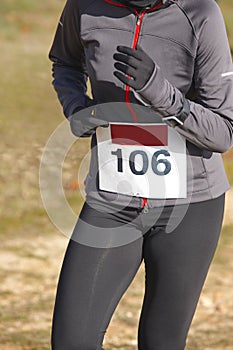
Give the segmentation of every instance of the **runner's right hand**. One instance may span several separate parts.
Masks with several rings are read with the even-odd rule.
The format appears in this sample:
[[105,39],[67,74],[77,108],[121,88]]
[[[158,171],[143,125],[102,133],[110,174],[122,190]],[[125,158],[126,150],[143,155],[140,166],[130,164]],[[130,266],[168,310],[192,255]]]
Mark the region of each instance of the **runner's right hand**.
[[97,109],[95,106],[91,106],[93,107],[84,108],[77,111],[77,109],[73,115],[72,114],[69,118],[71,130],[74,135],[78,137],[88,137],[92,136],[95,132],[97,127],[108,127],[109,123],[106,121],[99,118],[97,114]]

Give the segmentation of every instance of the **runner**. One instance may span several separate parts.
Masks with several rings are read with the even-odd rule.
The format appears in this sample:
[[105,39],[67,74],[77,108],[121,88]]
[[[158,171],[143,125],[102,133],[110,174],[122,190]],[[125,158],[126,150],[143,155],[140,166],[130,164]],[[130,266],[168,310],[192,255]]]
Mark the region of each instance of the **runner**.
[[[223,19],[219,8],[214,0],[68,0],[60,19],[54,41],[49,56],[53,63],[53,83],[66,116],[70,122],[72,132],[79,137],[92,136],[92,159],[86,182],[86,200],[66,251],[59,280],[53,317],[52,336],[52,350],[102,350],[104,336],[114,311],[122,296],[129,286],[143,260],[145,265],[145,292],[138,330],[138,349],[143,350],[184,350],[188,332],[207,273],[215,251],[221,229],[224,207],[224,197],[229,185],[224,169],[221,154],[231,148],[233,143],[233,72],[232,61]],[[178,166],[179,179],[172,185],[172,178],[168,181],[162,194],[158,192],[173,169],[173,153],[180,152],[184,143],[187,153]],[[101,143],[104,139],[108,145],[117,145],[106,157],[111,176],[115,175],[115,181],[108,181],[109,173],[105,170]],[[90,78],[93,100],[86,95],[86,77]],[[180,142],[179,152],[170,144],[174,134],[176,144]],[[160,148],[160,153],[149,153],[150,146]],[[176,193],[171,190],[179,185],[181,189]],[[145,187],[139,185],[147,180],[147,193]],[[126,174],[124,181],[119,180]],[[111,187],[116,182],[116,189]]]

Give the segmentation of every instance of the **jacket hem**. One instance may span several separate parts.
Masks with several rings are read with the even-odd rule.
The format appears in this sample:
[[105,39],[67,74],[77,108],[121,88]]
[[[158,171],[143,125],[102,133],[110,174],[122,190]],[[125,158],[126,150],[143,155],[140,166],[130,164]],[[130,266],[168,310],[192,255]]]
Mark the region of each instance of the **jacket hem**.
[[[192,193],[187,196],[187,198],[167,199],[148,199],[149,208],[165,206],[170,206],[194,203],[200,202],[216,198],[223,194],[231,188],[228,182],[224,186],[220,184],[212,188],[207,188],[204,190]],[[134,208],[140,210],[141,208],[141,197],[133,197],[99,190],[95,191],[91,191],[87,192],[86,199],[87,202],[90,203],[97,200],[100,206],[106,204],[109,206],[109,204],[115,207],[119,207],[119,210],[125,207],[129,207]]]

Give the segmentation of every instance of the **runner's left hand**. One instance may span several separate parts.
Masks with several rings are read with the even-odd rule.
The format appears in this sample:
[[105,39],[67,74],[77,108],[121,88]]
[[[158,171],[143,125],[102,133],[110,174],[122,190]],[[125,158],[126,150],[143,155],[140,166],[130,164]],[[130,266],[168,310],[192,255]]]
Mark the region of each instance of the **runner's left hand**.
[[118,53],[115,53],[113,57],[117,62],[114,65],[117,70],[118,71],[114,71],[114,74],[120,81],[136,90],[139,90],[143,88],[149,80],[152,75],[155,68],[155,64],[151,58],[146,54],[139,45],[136,50],[129,47],[123,46],[118,46],[117,49]]

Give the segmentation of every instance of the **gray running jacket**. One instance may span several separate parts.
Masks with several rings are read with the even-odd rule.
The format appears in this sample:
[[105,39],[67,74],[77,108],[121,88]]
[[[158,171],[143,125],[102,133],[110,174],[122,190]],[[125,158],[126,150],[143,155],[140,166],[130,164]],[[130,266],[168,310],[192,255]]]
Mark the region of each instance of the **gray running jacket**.
[[[178,114],[182,109],[184,95],[190,102],[190,113],[183,125],[175,127],[176,131],[185,137],[189,160],[192,165],[193,173],[187,169],[188,197],[184,199],[166,199],[165,205],[179,204],[202,201],[217,197],[226,191],[229,187],[222,160],[221,154],[233,146],[233,65],[223,18],[219,7],[214,0],[165,0],[151,8],[140,12],[117,0],[68,0],[61,16],[49,55],[53,63],[53,83],[66,117],[71,116],[77,107],[87,107],[91,102],[86,93],[86,81],[89,76],[94,101],[99,104],[110,102],[129,102],[136,104],[145,105],[163,116]],[[142,90],[134,91],[119,81],[114,75],[114,54],[118,45],[134,47],[139,44],[153,60],[156,66],[154,73]],[[101,201],[115,201],[121,205],[129,204],[134,207],[141,207],[145,201],[141,198],[127,196],[99,190],[96,177],[98,165],[94,146],[89,173],[86,180],[87,200],[94,198]],[[160,206],[165,201],[156,199],[147,200],[149,207]],[[92,138],[92,147],[96,142],[95,134]]]

